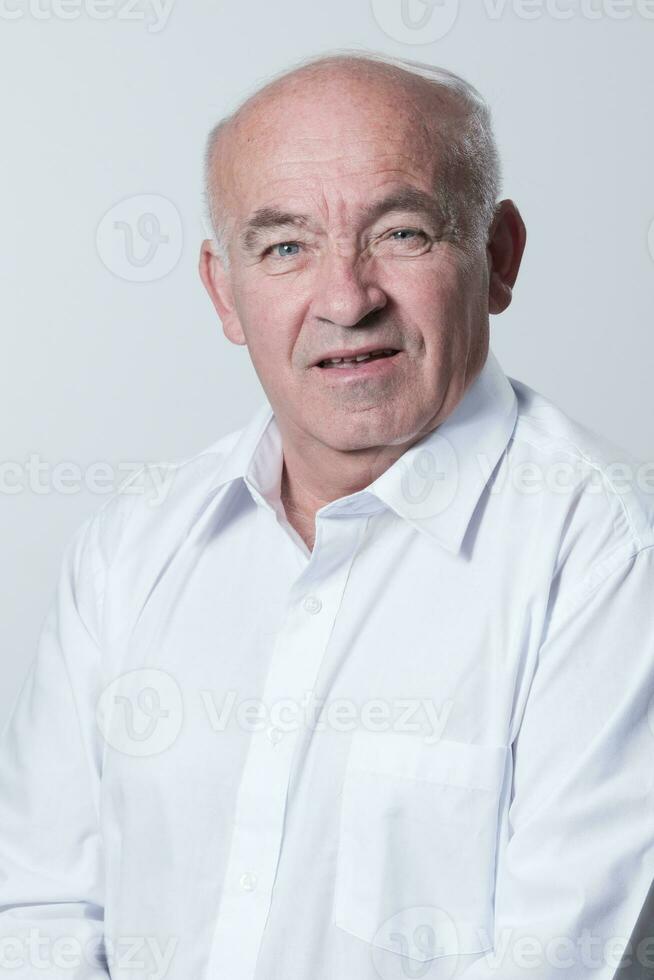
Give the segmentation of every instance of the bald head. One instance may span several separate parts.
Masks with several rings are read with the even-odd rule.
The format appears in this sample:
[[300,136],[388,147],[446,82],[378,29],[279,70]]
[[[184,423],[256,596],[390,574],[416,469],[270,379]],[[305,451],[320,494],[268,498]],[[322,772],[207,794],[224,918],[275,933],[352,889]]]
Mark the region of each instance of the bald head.
[[[365,485],[382,452],[386,462],[447,418],[482,367],[488,348],[489,316],[508,307],[526,239],[524,225],[513,201],[497,201],[499,175],[488,110],[475,88],[444,70],[376,57],[340,54],[314,59],[278,76],[254,93],[212,132],[207,150],[207,191],[215,229],[225,248],[222,256],[208,240],[200,246],[199,273],[230,342],[247,346],[251,361],[278,420],[286,459],[294,458],[306,480],[346,491]],[[357,367],[344,367],[343,357],[356,358]]]
[[282,144],[290,139],[289,156],[284,166],[293,173],[293,146],[310,147],[324,132],[338,137],[342,144],[387,139],[391,146],[403,142],[409,154],[434,160],[434,193],[452,228],[452,237],[481,239],[486,233],[499,191],[499,162],[490,124],[490,112],[478,92],[461,78],[444,70],[411,62],[355,53],[342,53],[311,59],[279,74],[256,91],[214,127],[208,138],[205,159],[205,193],[207,210],[221,258],[228,265],[235,229],[236,205],[262,156],[269,160],[271,152],[283,153]]

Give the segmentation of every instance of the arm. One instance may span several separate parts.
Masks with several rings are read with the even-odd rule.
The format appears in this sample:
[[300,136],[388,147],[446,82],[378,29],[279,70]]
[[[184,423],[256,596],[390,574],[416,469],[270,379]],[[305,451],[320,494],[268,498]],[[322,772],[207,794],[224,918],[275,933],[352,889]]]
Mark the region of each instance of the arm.
[[[536,977],[540,980],[612,980],[654,877],[654,548],[649,547],[596,575],[563,604],[555,602],[545,631],[519,731],[513,745],[514,767],[511,804],[500,842],[495,901],[494,950],[459,974],[467,979]],[[639,952],[626,947],[625,962]]]
[[56,594],[42,627],[37,652],[0,739],[0,975],[22,980],[60,980],[105,980],[109,975],[102,949],[103,921],[103,863],[99,822],[101,746],[94,715],[99,683],[99,640],[103,574],[96,539],[96,522],[91,518],[81,525],[66,548]]

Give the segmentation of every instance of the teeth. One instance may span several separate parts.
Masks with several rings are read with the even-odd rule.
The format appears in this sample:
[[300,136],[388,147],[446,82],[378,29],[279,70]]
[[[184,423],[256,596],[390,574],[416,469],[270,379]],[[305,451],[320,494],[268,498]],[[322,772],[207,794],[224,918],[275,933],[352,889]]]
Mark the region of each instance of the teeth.
[[394,349],[386,349],[347,358],[334,358],[326,359],[321,363],[328,366],[331,365],[337,365],[357,363],[377,358],[384,355],[391,355],[395,352]]

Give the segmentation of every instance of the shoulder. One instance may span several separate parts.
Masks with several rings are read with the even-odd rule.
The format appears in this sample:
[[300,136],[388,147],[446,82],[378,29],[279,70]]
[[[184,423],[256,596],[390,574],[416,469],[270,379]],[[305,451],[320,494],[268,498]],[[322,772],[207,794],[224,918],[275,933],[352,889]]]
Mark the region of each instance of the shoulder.
[[504,461],[514,490],[533,493],[540,523],[539,538],[553,546],[556,553],[555,574],[564,579],[570,591],[580,594],[590,590],[612,572],[654,545],[654,463],[641,460],[626,449],[576,420],[551,400],[519,380],[509,378],[517,399],[517,419]]
[[78,540],[87,542],[94,550],[96,567],[110,568],[121,554],[139,552],[145,557],[147,548],[152,553],[181,538],[218,492],[223,467],[243,431],[242,426],[225,434],[206,447],[189,456],[157,461],[146,464],[129,476],[83,523],[77,533]]

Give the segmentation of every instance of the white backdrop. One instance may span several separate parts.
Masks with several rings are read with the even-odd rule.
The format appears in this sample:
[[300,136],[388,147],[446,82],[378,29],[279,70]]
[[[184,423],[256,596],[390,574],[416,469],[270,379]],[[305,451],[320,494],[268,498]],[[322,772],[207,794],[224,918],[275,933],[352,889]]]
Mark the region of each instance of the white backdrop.
[[35,651],[37,637],[56,582],[62,550],[73,531],[135,464],[190,455],[244,422],[264,395],[244,348],[229,345],[196,273],[202,229],[201,169],[204,138],[213,122],[269,74],[304,56],[339,47],[362,47],[442,65],[466,76],[491,102],[505,171],[504,194],[518,202],[528,227],[527,248],[512,308],[492,323],[492,346],[506,372],[548,395],[572,415],[647,460],[654,458],[652,407],[654,264],[654,144],[651,100],[654,89],[654,0],[467,0],[351,0],[221,3],[204,0],[0,0],[0,117],[2,124],[0,261],[2,317],[0,449],[0,527],[2,535],[0,650],[2,724]]

